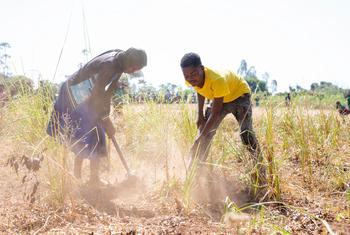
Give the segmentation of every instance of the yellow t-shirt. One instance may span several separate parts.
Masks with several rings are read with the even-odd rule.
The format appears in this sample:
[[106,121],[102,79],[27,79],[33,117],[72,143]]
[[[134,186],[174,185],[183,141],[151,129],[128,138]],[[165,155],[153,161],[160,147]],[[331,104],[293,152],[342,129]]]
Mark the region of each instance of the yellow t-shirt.
[[[221,73],[212,70],[204,66],[205,78],[204,84],[202,88],[194,87],[194,88],[198,93],[206,98],[211,100],[215,98],[224,97],[223,103],[227,103],[233,101],[241,96],[246,93],[250,93],[250,90],[249,86],[245,80],[234,73],[230,71],[228,71]],[[187,85],[191,85],[187,82],[186,83]]]

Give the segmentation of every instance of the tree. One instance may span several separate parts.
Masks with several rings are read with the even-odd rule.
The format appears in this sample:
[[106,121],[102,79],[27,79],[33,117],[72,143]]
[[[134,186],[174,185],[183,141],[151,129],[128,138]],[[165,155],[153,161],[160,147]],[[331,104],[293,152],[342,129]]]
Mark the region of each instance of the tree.
[[11,75],[9,70],[8,61],[11,57],[8,53],[7,55],[7,49],[11,47],[9,43],[5,42],[1,42],[3,43],[0,43],[0,65],[3,73],[5,77],[9,77]]
[[170,83],[165,83],[167,84],[162,84],[158,87],[160,87],[160,91],[164,92],[168,91],[172,94],[174,94],[177,87],[177,85]]
[[318,85],[318,83],[312,83],[310,89],[311,87],[311,91],[316,92],[323,92],[335,94],[341,92],[343,92],[343,89],[335,85],[330,82],[321,81]]
[[272,80],[271,83],[271,93],[275,93],[277,90],[277,81],[276,80]]
[[144,99],[149,100],[153,99],[152,98],[156,93],[156,88],[151,85],[152,84],[147,84],[145,83],[144,85],[139,88],[138,92],[138,96],[140,96]]
[[[247,70],[248,66],[247,62],[243,59],[241,62],[240,66],[237,71],[237,74],[241,76],[246,80],[249,85],[251,90],[254,92],[260,91],[264,92],[267,91],[267,82],[262,80],[260,80],[258,79],[256,74],[257,74],[255,66],[250,66]],[[269,76],[268,73],[266,73],[262,76]]]
[[18,94],[18,93],[23,94],[31,93],[33,90],[33,81],[29,78],[19,75],[21,76],[14,76],[10,78],[12,79],[7,79],[7,85],[9,88],[12,96]]
[[313,91],[316,91],[318,89],[319,85],[318,83],[312,83],[310,88],[312,92]]
[[307,90],[303,88],[299,85],[296,85],[296,92],[302,92]]
[[246,73],[245,79],[246,78],[253,78],[257,79],[256,71],[255,66],[251,66]]
[[331,82],[321,81],[320,84],[321,87],[330,87],[334,85],[331,83]]
[[247,62],[243,59],[241,62],[240,66],[237,71],[237,74],[243,77],[246,77],[247,71]]
[[255,93],[259,91],[263,92],[267,91],[267,89],[266,82],[253,77],[249,77],[251,78],[246,78],[246,80],[251,90]]
[[270,76],[267,72],[266,72],[262,74],[262,81],[263,79],[266,83],[267,84],[268,84]]

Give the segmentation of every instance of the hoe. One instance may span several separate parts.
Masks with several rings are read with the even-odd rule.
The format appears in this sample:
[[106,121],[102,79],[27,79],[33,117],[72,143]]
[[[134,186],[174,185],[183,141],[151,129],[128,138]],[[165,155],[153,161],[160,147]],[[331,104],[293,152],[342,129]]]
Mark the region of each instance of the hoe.
[[126,178],[123,182],[123,184],[127,184],[131,186],[135,186],[138,181],[138,178],[133,174],[128,166],[128,165],[120,148],[115,138],[115,136],[112,136],[111,139],[115,148],[118,153],[119,156],[121,160],[123,165],[127,172]]

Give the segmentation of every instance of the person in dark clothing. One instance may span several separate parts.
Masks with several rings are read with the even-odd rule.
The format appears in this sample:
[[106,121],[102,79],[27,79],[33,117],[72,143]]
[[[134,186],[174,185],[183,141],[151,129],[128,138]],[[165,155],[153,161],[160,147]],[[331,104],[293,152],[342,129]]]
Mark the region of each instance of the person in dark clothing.
[[336,109],[338,110],[339,114],[344,115],[349,115],[350,113],[349,107],[348,109],[345,105],[343,105],[339,102],[341,101],[336,101]]
[[255,98],[255,103],[256,107],[259,107],[260,103],[260,98],[261,97],[257,96]]
[[285,104],[287,107],[290,106],[291,102],[291,98],[290,93],[287,93],[286,97],[285,98]]
[[105,133],[110,137],[115,134],[115,129],[109,117],[111,103],[111,99],[119,85],[118,81],[122,73],[132,74],[147,65],[147,56],[144,50],[134,48],[130,48],[125,51],[117,49],[107,51],[97,56],[91,60],[72,75],[64,82],[54,105],[54,109],[47,127],[47,133],[55,139],[69,147],[76,156],[74,163],[74,173],[77,178],[81,178],[81,170],[83,159],[90,159],[90,182],[97,185],[101,182],[99,176],[99,159],[107,155]]

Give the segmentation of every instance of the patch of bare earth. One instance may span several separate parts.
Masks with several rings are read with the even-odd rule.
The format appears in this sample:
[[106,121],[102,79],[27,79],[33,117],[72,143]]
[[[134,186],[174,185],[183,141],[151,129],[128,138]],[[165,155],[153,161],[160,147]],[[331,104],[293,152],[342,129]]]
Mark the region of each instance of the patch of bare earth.
[[[254,206],[245,211],[250,216],[246,217],[230,213],[223,218],[224,202],[227,195],[239,207],[253,202],[249,197],[249,193],[231,173],[208,175],[193,188],[194,205],[188,213],[181,198],[181,188],[162,187],[159,183],[131,188],[127,185],[111,184],[100,187],[91,187],[87,185],[74,186],[74,190],[68,195],[67,202],[60,205],[52,205],[52,201],[46,196],[47,187],[44,182],[40,182],[35,197],[30,197],[35,188],[35,178],[23,180],[28,170],[25,166],[26,159],[19,156],[21,166],[17,175],[13,168],[5,165],[12,153],[20,154],[21,150],[11,148],[11,144],[0,140],[0,233],[66,233],[89,234],[95,233],[114,234],[236,234],[269,234],[270,230],[264,229],[264,224],[275,225],[294,234],[327,234],[327,225],[337,234],[350,234],[350,227],[348,218],[338,218],[339,212],[349,211],[345,196],[345,189],[340,189],[336,192],[330,192],[322,189],[318,179],[311,183],[305,180],[297,161],[291,160],[281,173],[284,180],[281,184],[282,194],[281,203],[272,202],[264,204],[265,208],[263,212],[259,211],[259,206]],[[244,228],[244,223],[254,217],[258,218],[261,213],[261,221],[256,221],[254,227]],[[319,169],[329,165],[329,161],[313,163],[313,169]],[[150,170],[144,170],[144,177],[161,174]],[[349,155],[348,147],[341,151],[344,156]],[[239,167],[246,167],[234,162]]]
[[0,233],[31,233],[35,234],[42,233],[67,233],[90,234],[95,233],[118,234],[162,234],[217,233],[231,234],[237,230],[230,227],[226,227],[218,221],[214,221],[199,208],[194,208],[191,213],[185,215],[183,206],[174,192],[169,191],[166,197],[160,196],[158,189],[141,191],[118,185],[107,185],[99,187],[85,185],[77,186],[75,193],[70,194],[70,199],[61,206],[53,206],[48,198],[44,196],[45,186],[40,184],[35,199],[31,202],[29,195],[33,192],[33,186],[36,180],[23,182],[23,176],[28,173],[28,169],[19,166],[17,174],[14,169],[6,164],[12,150],[8,149],[2,149],[0,184]]

